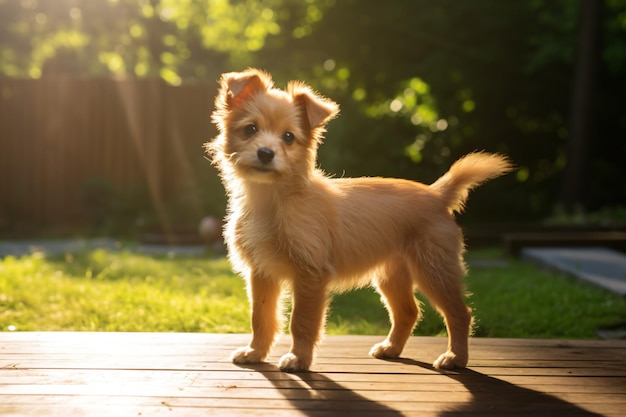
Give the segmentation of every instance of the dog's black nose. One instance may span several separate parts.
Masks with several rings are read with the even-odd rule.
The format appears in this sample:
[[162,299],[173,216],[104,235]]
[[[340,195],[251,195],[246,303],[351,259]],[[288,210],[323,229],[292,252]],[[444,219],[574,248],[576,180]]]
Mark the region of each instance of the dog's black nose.
[[259,148],[257,151],[257,156],[260,161],[265,164],[266,164],[272,161],[275,155],[273,150],[266,148]]

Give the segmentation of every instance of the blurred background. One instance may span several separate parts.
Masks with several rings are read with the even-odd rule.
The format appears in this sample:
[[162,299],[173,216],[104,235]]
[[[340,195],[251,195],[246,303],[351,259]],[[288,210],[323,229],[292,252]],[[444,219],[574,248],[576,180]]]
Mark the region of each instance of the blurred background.
[[341,116],[332,122],[318,160],[324,171],[337,176],[392,176],[432,182],[457,158],[472,150],[507,153],[520,169],[475,191],[460,221],[471,229],[498,229],[552,226],[622,229],[626,226],[626,110],[626,0],[305,0],[0,0],[0,238],[75,235],[108,235],[134,238],[159,233],[171,238],[195,231],[203,216],[223,217],[226,197],[215,170],[205,158],[201,145],[217,134],[209,119],[220,74],[252,66],[271,71],[279,88],[292,79],[302,79],[341,105]]

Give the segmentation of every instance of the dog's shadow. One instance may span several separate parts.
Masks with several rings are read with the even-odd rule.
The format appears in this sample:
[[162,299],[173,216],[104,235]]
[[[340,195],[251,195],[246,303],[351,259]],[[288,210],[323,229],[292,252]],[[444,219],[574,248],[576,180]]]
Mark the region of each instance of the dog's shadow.
[[452,371],[440,371],[426,363],[404,358],[389,360],[389,361],[409,365],[413,365],[446,375],[450,379],[458,382],[464,386],[472,396],[468,402],[447,405],[446,410],[439,413],[441,417],[476,415],[487,416],[491,415],[495,416],[515,414],[520,415],[570,416],[591,417],[600,415],[589,411],[549,394],[522,387],[478,372],[468,368]]
[[306,415],[317,416],[323,411],[332,412],[340,408],[341,415],[357,415],[361,417],[376,417],[380,416],[391,417],[403,417],[402,413],[378,402],[370,400],[343,386],[322,374],[312,371],[293,373],[283,373],[274,365],[267,363],[238,365],[242,368],[255,370],[261,374],[290,402],[292,407]]
[[[469,369],[463,369],[452,372],[438,370],[426,363],[404,358],[386,360],[389,362],[415,366],[445,375],[465,387],[472,396],[468,402],[443,404],[439,416],[446,417],[472,415],[495,416],[512,414],[525,414],[553,416],[600,416],[549,394],[522,387]],[[319,415],[320,411],[331,411],[340,407],[343,414],[353,413],[362,417],[373,416],[402,417],[403,413],[390,407],[367,398],[345,387],[322,374],[310,371],[299,373],[282,373],[276,366],[266,363],[259,364],[237,365],[242,368],[254,370],[261,374],[290,402],[292,407],[307,415]]]

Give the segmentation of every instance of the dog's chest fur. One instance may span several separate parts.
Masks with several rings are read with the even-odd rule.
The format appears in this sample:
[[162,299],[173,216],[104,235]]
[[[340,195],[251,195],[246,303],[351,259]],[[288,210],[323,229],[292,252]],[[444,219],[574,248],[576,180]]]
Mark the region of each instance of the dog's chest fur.
[[308,211],[302,209],[304,202],[294,199],[286,201],[278,201],[260,206],[242,205],[238,210],[233,212],[229,222],[230,236],[227,236],[230,249],[238,251],[241,258],[247,263],[249,268],[256,269],[268,276],[279,276],[284,279],[296,275],[309,274],[314,275],[327,274],[332,270],[330,258],[330,232],[326,223],[320,223],[319,215],[313,215]]

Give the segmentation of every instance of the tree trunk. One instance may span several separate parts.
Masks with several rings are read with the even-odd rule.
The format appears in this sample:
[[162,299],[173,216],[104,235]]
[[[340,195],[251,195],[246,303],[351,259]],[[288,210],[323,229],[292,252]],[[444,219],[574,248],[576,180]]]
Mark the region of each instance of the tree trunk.
[[570,115],[570,136],[567,149],[567,161],[561,191],[560,201],[567,210],[584,203],[584,187],[588,148],[591,141],[594,109],[592,104],[595,91],[597,68],[599,66],[604,0],[581,0],[581,8],[578,52]]

